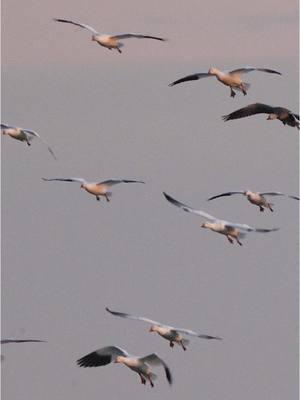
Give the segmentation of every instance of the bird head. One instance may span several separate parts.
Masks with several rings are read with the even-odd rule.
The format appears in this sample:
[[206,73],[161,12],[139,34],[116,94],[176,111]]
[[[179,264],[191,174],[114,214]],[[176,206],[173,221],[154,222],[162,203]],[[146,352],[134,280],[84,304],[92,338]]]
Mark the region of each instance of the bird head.
[[210,67],[208,71],[208,74],[212,75],[216,75],[218,71],[215,67]]
[[156,332],[157,331],[157,327],[155,325],[151,325],[149,331],[150,332]]

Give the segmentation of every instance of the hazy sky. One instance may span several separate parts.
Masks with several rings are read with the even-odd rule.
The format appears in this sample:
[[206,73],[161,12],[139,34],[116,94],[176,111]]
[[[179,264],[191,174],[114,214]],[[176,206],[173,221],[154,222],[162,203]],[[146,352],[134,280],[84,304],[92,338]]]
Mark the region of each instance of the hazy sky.
[[[3,345],[2,382],[2,399],[83,400],[131,398],[178,400],[199,398],[209,400],[298,399],[298,202],[287,198],[274,198],[274,213],[261,213],[242,197],[223,198],[207,203],[206,198],[223,191],[248,189],[298,194],[299,132],[276,121],[266,121],[265,115],[224,123],[221,116],[253,102],[284,106],[296,112],[298,108],[298,1],[266,1],[239,2],[187,1],[116,1],[110,4],[97,1],[38,1],[4,0],[2,6],[2,122],[35,130],[52,146],[59,159],[55,162],[40,141],[33,141],[31,148],[8,137],[2,137],[2,337],[47,339],[46,344]],[[154,389],[140,385],[138,376],[125,367],[116,365],[92,369],[77,368],[76,360],[89,352],[106,345],[118,345],[139,356],[155,351],[169,364],[174,376],[174,385],[169,387],[161,371]],[[280,231],[264,235],[248,234],[243,247],[230,245],[225,237],[199,228],[204,219],[183,212],[167,203],[162,196],[164,190],[181,201],[221,218],[260,227],[280,227]],[[230,68],[244,65],[273,68],[282,72],[282,77],[256,72],[244,76],[252,85],[247,96],[229,97],[229,89],[212,79],[189,83],[170,88],[167,83],[188,74],[207,70],[211,66]],[[178,348],[170,349],[166,340],[147,332],[148,326],[143,323],[115,318],[105,312],[104,306],[225,338],[219,342],[192,339],[187,353]],[[128,40],[121,55],[91,42],[89,33],[75,27],[53,22],[52,17],[72,18],[108,33],[136,32],[166,37],[168,42]],[[111,178],[144,179],[147,185],[121,185],[114,188],[111,203],[98,202],[74,183],[44,182],[40,177],[63,177],[76,176],[98,181]]]

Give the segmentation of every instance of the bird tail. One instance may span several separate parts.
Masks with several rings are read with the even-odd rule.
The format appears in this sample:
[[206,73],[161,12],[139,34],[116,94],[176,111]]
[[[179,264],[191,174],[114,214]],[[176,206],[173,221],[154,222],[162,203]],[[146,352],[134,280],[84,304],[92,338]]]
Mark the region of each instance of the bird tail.
[[[249,89],[251,85],[250,84],[250,83],[243,82],[243,84],[242,84],[244,88],[245,91],[247,92]],[[243,89],[239,87],[234,88],[238,90],[240,91],[243,91]]]
[[183,345],[186,347],[189,345],[190,341],[188,339],[184,338],[182,340]]

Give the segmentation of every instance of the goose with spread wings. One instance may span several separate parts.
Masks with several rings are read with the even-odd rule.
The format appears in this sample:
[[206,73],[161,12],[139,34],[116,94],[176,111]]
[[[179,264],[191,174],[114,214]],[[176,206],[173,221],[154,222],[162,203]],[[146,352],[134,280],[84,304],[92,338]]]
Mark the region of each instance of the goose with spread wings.
[[128,352],[121,348],[116,346],[107,346],[109,347],[104,347],[92,352],[76,361],[80,367],[94,367],[103,366],[112,363],[119,363],[128,367],[139,375],[141,379],[141,383],[145,385],[148,380],[152,388],[154,385],[153,381],[158,377],[153,372],[151,367],[162,366],[164,369],[167,381],[171,386],[172,382],[172,377],[170,369],[164,361],[155,353],[153,353],[143,357],[131,356]]
[[27,143],[28,146],[30,146],[31,142],[34,138],[38,138],[47,146],[48,150],[55,160],[56,159],[57,159],[53,151],[50,147],[40,136],[37,132],[30,130],[18,127],[8,125],[4,124],[1,124],[1,131],[3,135],[7,135],[13,138],[14,139]]
[[275,107],[268,105],[260,103],[254,103],[242,108],[222,117],[224,121],[230,121],[228,120],[238,119],[258,114],[268,114],[267,120],[274,120],[276,119],[280,121],[285,125],[292,126],[290,127],[295,127],[299,130],[300,129],[299,122],[299,114],[294,113],[286,108],[277,106]]
[[116,179],[112,179],[100,182],[88,182],[83,178],[41,178],[45,181],[55,181],[72,182],[76,182],[81,183],[80,188],[85,189],[89,193],[95,196],[98,201],[100,201],[100,196],[106,197],[105,198],[108,203],[112,194],[109,190],[112,186],[122,183],[145,183],[145,182],[138,180]]
[[268,209],[273,212],[273,203],[268,202],[265,196],[285,196],[285,194],[280,192],[256,192],[248,190],[244,190],[246,191],[235,191],[227,192],[213,196],[208,199],[208,201],[222,197],[235,195],[236,194],[240,194],[246,196],[247,200],[251,203],[259,207],[260,211],[263,213],[264,209]]
[[168,202],[185,211],[198,215],[209,220],[201,225],[202,228],[207,228],[217,233],[225,235],[230,243],[234,244],[234,240],[240,245],[242,245],[240,239],[244,238],[247,233],[252,232],[266,233],[278,230],[280,228],[273,228],[269,229],[252,227],[246,224],[234,223],[224,220],[219,219],[207,213],[200,210],[197,210],[182,203],[176,200],[169,195],[164,192],[164,195]]
[[78,26],[91,32],[92,34],[92,38],[91,40],[96,42],[100,45],[110,50],[115,49],[120,53],[122,53],[121,47],[125,44],[119,40],[134,38],[139,39],[150,39],[162,41],[165,41],[166,39],[160,37],[145,35],[134,33],[128,33],[112,35],[101,33],[97,31],[92,27],[88,25],[76,22],[69,20],[57,18],[54,18],[54,21],[59,22],[72,24]]
[[170,342],[170,347],[173,348],[175,343],[181,346],[185,352],[187,346],[189,342],[183,335],[188,335],[205,339],[214,339],[221,340],[222,338],[216,336],[212,336],[198,333],[191,330],[169,326],[153,320],[144,317],[136,316],[126,313],[121,312],[113,311],[106,307],[106,311],[107,311],[113,315],[123,318],[142,321],[151,324],[149,332],[155,332],[165,339]]
[[265,68],[251,67],[247,66],[245,67],[241,67],[233,70],[227,71],[222,71],[214,67],[210,68],[207,73],[205,72],[196,73],[191,75],[186,76],[173,82],[168,85],[173,86],[183,82],[192,81],[215,76],[219,82],[225,85],[230,87],[230,96],[233,97],[237,94],[235,92],[233,89],[241,91],[245,96],[249,88],[250,84],[243,81],[241,77],[242,74],[247,73],[254,71],[258,71],[263,72],[274,74],[281,75],[281,73],[277,71],[271,69]]

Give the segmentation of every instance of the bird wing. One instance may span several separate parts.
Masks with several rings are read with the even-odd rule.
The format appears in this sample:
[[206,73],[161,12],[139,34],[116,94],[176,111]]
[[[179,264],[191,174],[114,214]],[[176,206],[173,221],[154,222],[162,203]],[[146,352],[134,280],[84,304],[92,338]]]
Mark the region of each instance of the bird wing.
[[243,232],[254,232],[265,233],[279,230],[279,228],[272,228],[268,229],[262,228],[258,228],[252,227],[246,224],[233,223],[225,221],[225,227],[234,228],[236,228]]
[[33,342],[45,342],[44,340],[28,339],[1,339],[0,343],[3,344],[12,343],[16,343]]
[[263,113],[270,114],[274,112],[274,107],[265,104],[259,103],[256,103],[248,105],[247,106],[237,110],[227,115],[222,116],[223,120],[225,121],[246,117],[257,114]]
[[56,181],[73,182],[86,183],[86,180],[82,178],[41,178],[45,181]]
[[299,196],[289,195],[288,197],[296,200],[300,200],[300,197]]
[[168,86],[173,86],[175,85],[183,82],[197,80],[208,77],[211,77],[212,75],[208,73],[194,73],[196,74],[189,75],[175,81],[169,84]]
[[201,334],[198,333],[194,331],[186,329],[180,328],[173,328],[175,332],[183,333],[192,336],[198,337],[204,339],[215,339],[222,340],[222,338],[209,335]]
[[98,33],[94,28],[90,26],[85,24],[79,23],[69,20],[54,18],[54,21],[58,22],[69,23],[80,27],[86,29],[95,34],[99,34]]
[[114,346],[107,346],[109,347],[104,347],[97,350],[88,354],[85,356],[77,360],[77,364],[81,367],[94,367],[107,365],[115,360],[117,356],[122,355],[120,356],[128,357],[129,355],[126,351],[118,347]]
[[206,200],[208,201],[221,197],[226,196],[230,196],[236,194],[244,194],[244,191],[230,191],[232,192],[227,192],[217,195],[213,196]]
[[263,195],[274,196],[285,196],[285,194],[281,192],[262,192],[259,194]]
[[235,74],[240,75],[238,74],[248,73],[253,71],[257,71],[270,73],[274,74],[283,75],[279,72],[271,69],[265,68],[260,68],[247,66],[245,67],[241,67],[234,70],[229,71],[229,74],[233,75]]
[[101,182],[97,183],[97,185],[101,185],[104,184],[108,186],[112,186],[121,183],[142,183],[144,184],[146,182],[135,180],[131,180],[111,179]]
[[204,212],[190,207],[176,200],[164,192],[163,193],[164,195],[167,200],[172,204],[182,209],[187,212],[190,212],[208,219],[208,220],[215,221],[218,219]]
[[159,365],[163,366],[166,374],[166,377],[170,385],[172,384],[173,380],[171,372],[168,366],[156,353],[153,353],[146,356],[138,358],[142,363],[144,363],[148,364],[152,366],[159,366]]
[[152,324],[162,326],[166,326],[158,322],[144,317],[136,316],[129,314],[120,312],[112,311],[107,307],[104,309],[110,313],[116,316],[120,317],[134,320],[138,320],[146,322]]
[[53,158],[57,160],[57,158],[53,151],[46,141],[43,139],[41,137],[37,132],[31,130],[23,129],[21,130],[24,132],[26,133],[24,134],[28,134],[30,135],[38,138],[47,146],[48,150],[53,157]]
[[4,124],[1,124],[1,130],[4,129],[11,128],[15,128],[15,127]]
[[151,39],[163,41],[164,41],[168,40],[160,37],[145,35],[133,33],[124,33],[126,34],[121,34],[113,35],[112,38],[115,39],[125,39],[129,38],[146,39]]

